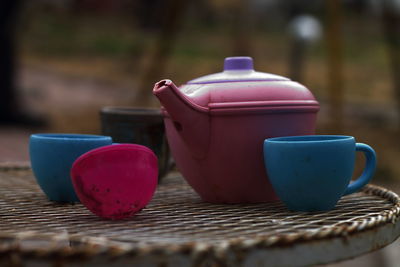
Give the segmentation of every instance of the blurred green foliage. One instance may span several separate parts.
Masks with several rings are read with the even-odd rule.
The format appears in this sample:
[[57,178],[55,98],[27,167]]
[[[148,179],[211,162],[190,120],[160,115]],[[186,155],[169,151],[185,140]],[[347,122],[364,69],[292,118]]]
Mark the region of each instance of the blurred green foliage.
[[[86,64],[88,73],[93,66],[91,59],[101,59],[105,68],[119,69],[119,78],[128,77],[138,78],[158,40],[158,29],[148,29],[139,27],[135,16],[126,12],[119,14],[112,13],[78,12],[62,9],[47,9],[32,5],[22,10],[19,30],[19,42],[22,53],[36,62],[48,62],[55,61],[59,63],[76,61],[82,72]],[[379,101],[384,102],[391,99],[388,61],[379,18],[366,13],[358,13],[345,9],[343,14],[342,37],[346,94],[348,99],[359,100],[360,97],[369,102]],[[165,77],[174,77],[180,84],[192,78],[221,70],[221,62],[224,57],[233,55],[234,30],[232,28],[232,14],[221,8],[211,15],[207,13],[199,15],[196,9],[189,9],[180,28],[179,34],[170,56],[168,67],[165,71]],[[257,69],[286,76],[288,75],[288,59],[291,38],[288,33],[288,19],[277,15],[267,16],[269,10],[264,10],[265,16],[255,15],[248,30],[249,44]],[[318,41],[310,45],[306,52],[306,61],[304,66],[305,78],[304,82],[320,98],[326,98],[326,46],[324,36]],[[323,5],[316,16],[324,26],[325,20]],[[102,66],[96,66],[98,70]]]

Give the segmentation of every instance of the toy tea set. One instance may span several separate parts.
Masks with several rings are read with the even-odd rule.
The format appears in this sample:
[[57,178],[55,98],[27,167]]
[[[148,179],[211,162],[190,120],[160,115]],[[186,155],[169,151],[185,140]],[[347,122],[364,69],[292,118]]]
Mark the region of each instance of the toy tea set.
[[[300,84],[281,76],[255,71],[251,57],[233,57],[225,59],[223,72],[204,76],[190,81],[178,88],[169,80],[163,80],[155,84],[153,93],[161,102],[166,134],[172,155],[180,172],[188,183],[204,201],[212,203],[255,203],[282,200],[291,211],[324,211],[332,209],[343,195],[355,192],[368,183],[372,177],[376,166],[375,151],[367,145],[358,143],[350,136],[314,135],[319,105],[310,91]],[[158,171],[157,156],[146,146],[135,144],[113,144],[112,138],[107,136],[62,134],[37,134],[30,137],[30,153],[33,171],[40,186],[50,200],[60,202],[76,202],[80,200],[90,211],[103,218],[120,219],[131,216],[147,205],[156,190]],[[354,167],[356,151],[362,151],[366,157],[366,166],[360,178],[350,183]]]

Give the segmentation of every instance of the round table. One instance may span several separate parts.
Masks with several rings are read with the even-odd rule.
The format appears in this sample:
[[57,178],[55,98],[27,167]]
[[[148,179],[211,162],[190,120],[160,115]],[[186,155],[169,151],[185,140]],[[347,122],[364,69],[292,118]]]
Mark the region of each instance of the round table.
[[5,264],[18,266],[31,262],[55,264],[67,263],[72,265],[79,264],[98,266],[104,265],[127,266],[294,266],[329,263],[357,256],[383,247],[396,240],[400,233],[400,199],[396,194],[386,189],[371,185],[365,187],[361,192],[343,197],[335,209],[328,212],[318,212],[310,213],[289,211],[280,202],[253,204],[225,205],[204,203],[183,180],[179,173],[172,173],[159,184],[155,197],[146,208],[131,218],[119,221],[110,221],[99,218],[92,214],[81,204],[59,204],[48,201],[37,185],[30,169],[26,166],[1,166],[0,171],[0,265]]

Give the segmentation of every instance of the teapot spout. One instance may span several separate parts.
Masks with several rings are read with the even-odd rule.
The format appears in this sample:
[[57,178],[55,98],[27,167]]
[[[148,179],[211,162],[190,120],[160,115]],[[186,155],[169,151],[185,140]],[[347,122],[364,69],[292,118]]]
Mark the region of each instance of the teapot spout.
[[160,82],[156,83],[153,89],[153,93],[159,100],[168,113],[172,121],[176,131],[181,137],[194,157],[199,159],[205,157],[208,151],[210,135],[210,123],[208,111],[208,108],[200,106],[195,103],[181,92],[171,80],[161,80]]

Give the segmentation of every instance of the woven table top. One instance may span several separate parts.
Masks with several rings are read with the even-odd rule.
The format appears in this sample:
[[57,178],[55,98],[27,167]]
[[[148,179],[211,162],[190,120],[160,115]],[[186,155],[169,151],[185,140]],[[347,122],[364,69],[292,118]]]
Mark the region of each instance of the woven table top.
[[332,240],[336,238],[350,240],[352,236],[360,237],[359,233],[377,233],[377,229],[387,226],[392,227],[388,236],[378,244],[371,244],[369,250],[376,249],[394,241],[400,233],[398,218],[400,211],[400,200],[396,194],[388,190],[375,186],[366,186],[362,192],[343,197],[334,210],[328,212],[314,213],[290,212],[280,202],[242,205],[220,205],[205,203],[199,198],[177,173],[171,175],[161,182],[153,199],[147,207],[131,218],[119,221],[112,221],[101,219],[92,214],[82,204],[58,204],[48,201],[37,185],[29,168],[0,168],[0,257],[12,253],[18,256],[18,262],[26,258],[49,260],[53,259],[78,260],[93,258],[99,256],[113,259],[126,257],[132,259],[152,255],[168,257],[172,255],[186,255],[191,264],[203,266],[203,261],[220,263],[232,260],[244,262],[243,252],[254,250],[283,250],[298,244],[312,244],[309,242]]

